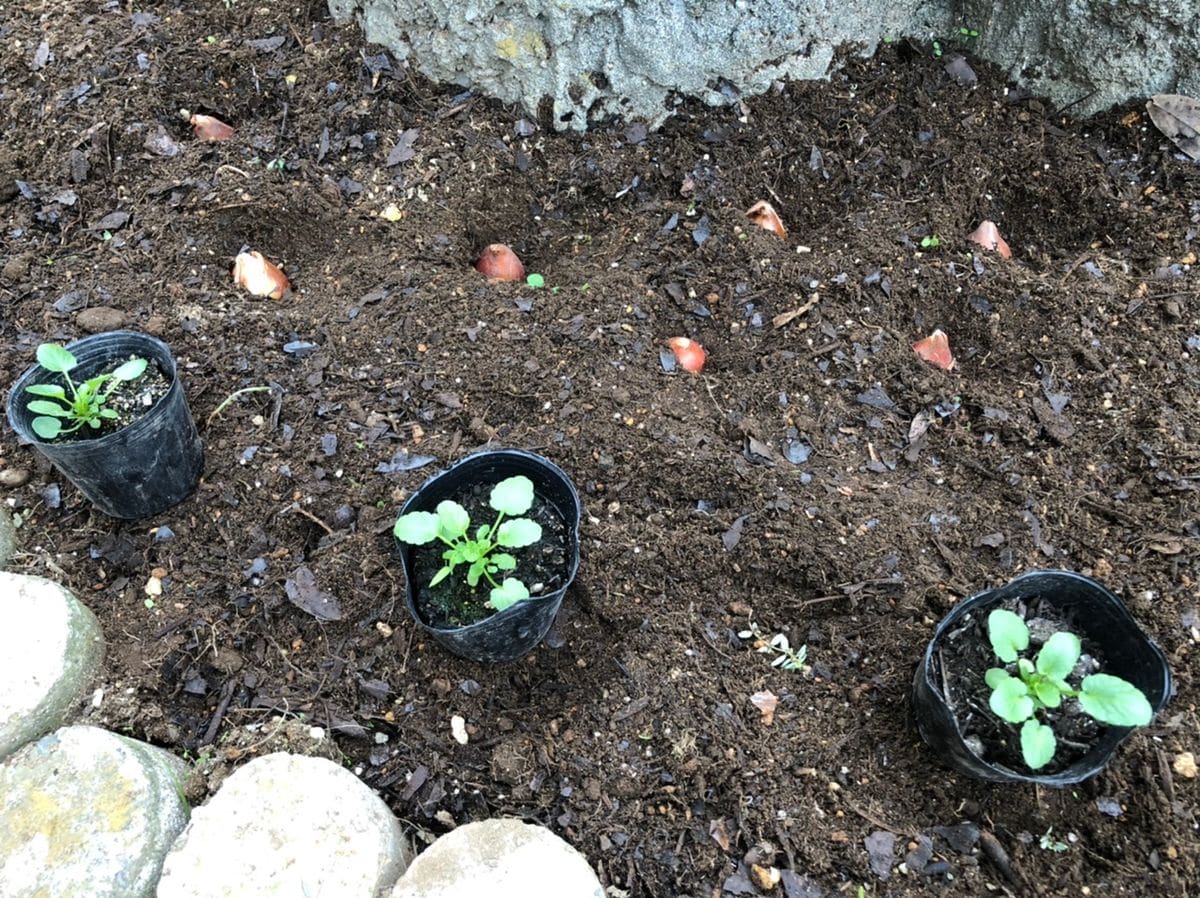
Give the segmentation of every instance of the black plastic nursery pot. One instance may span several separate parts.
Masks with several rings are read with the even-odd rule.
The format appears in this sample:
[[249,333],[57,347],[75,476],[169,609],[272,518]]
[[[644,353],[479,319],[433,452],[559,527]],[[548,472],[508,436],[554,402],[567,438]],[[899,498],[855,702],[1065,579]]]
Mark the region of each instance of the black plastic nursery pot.
[[992,782],[1031,783],[1060,786],[1078,783],[1099,773],[1133,729],[1105,725],[1083,755],[1056,772],[1039,774],[1011,768],[986,757],[973,752],[961,724],[968,714],[986,713],[987,709],[962,708],[948,692],[940,655],[944,639],[984,620],[993,608],[1016,599],[1027,603],[1038,600],[1063,618],[1073,621],[1072,631],[1095,647],[1105,660],[1104,671],[1129,681],[1142,691],[1157,714],[1166,705],[1171,693],[1171,678],[1164,654],[1143,632],[1120,600],[1100,583],[1082,575],[1066,571],[1038,571],[1025,574],[1005,586],[978,594],[960,603],[940,622],[914,677],[913,703],[916,722],[923,739],[953,768],[972,777]]
[[523,450],[501,449],[479,452],[464,458],[424,483],[406,502],[400,513],[434,511],[438,503],[446,499],[455,499],[476,484],[492,485],[510,476],[523,475],[532,480],[535,495],[546,501],[564,524],[566,571],[554,590],[528,598],[478,621],[459,627],[438,627],[423,619],[417,603],[418,591],[428,588],[415,576],[414,554],[423,551],[441,552],[439,547],[397,544],[406,577],[406,604],[413,619],[441,645],[459,656],[480,662],[495,663],[512,661],[526,654],[544,638],[560,608],[566,591],[577,573],[579,558],[580,499],[572,482],[561,469],[545,458]]
[[34,364],[16,380],[7,398],[7,417],[15,432],[51,461],[99,510],[115,518],[137,519],[155,515],[187,498],[197,486],[203,469],[202,446],[177,373],[175,359],[166,344],[148,335],[129,331],[113,331],[85,337],[65,347],[77,358],[78,367],[70,373],[76,384],[132,356],[145,358],[159,369],[169,382],[169,391],[139,418],[123,428],[96,437],[64,441],[44,441],[32,429],[33,414],[26,406],[35,397],[24,388],[35,383],[64,383],[61,377]]

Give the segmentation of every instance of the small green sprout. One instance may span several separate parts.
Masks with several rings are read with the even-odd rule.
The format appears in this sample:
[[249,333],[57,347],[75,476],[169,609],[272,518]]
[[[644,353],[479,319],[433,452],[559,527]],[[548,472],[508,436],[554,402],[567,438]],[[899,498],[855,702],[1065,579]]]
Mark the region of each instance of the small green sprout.
[[539,289],[545,287],[545,280],[542,274],[536,273],[531,273],[526,277],[526,282],[529,287],[535,289]]
[[1026,765],[1032,770],[1039,770],[1052,760],[1058,746],[1053,729],[1037,719],[1036,712],[1060,707],[1064,699],[1074,699],[1082,711],[1100,723],[1122,727],[1144,726],[1152,720],[1153,710],[1143,693],[1132,684],[1118,677],[1101,673],[1084,677],[1076,690],[1067,682],[1083,650],[1079,637],[1067,631],[1056,632],[1050,636],[1032,661],[1020,655],[1029,647],[1030,635],[1026,623],[1016,614],[1005,609],[995,609],[989,614],[987,624],[989,640],[997,658],[1010,668],[1015,665],[1016,677],[1005,668],[990,668],[985,675],[985,682],[992,690],[988,707],[1004,721],[1020,726],[1021,753]]
[[739,639],[753,639],[755,650],[759,653],[776,655],[770,666],[789,671],[803,671],[807,660],[807,649],[805,644],[793,650],[786,634],[780,633],[768,636],[763,633],[755,621],[749,621],[748,629],[738,632]]
[[934,58],[940,58],[943,54],[943,50],[941,45],[939,41],[935,40],[932,43],[932,49]]
[[531,519],[519,517],[531,508],[534,497],[534,486],[528,477],[517,475],[494,484],[488,504],[499,513],[495,523],[476,528],[474,539],[467,537],[471,524],[468,512],[456,502],[444,500],[437,505],[436,512],[418,511],[400,515],[395,524],[393,533],[400,542],[412,545],[424,545],[438,539],[448,547],[441,555],[446,564],[434,575],[428,586],[435,586],[451,574],[461,564],[468,564],[466,581],[473,590],[483,578],[492,586],[488,603],[497,612],[531,596],[528,588],[518,579],[506,576],[498,583],[494,576],[517,568],[517,559],[508,552],[495,552],[497,548],[523,548],[538,542],[542,536],[542,527]]
[[28,410],[36,415],[31,424],[33,431],[42,439],[49,440],[72,433],[85,425],[98,430],[104,421],[117,419],[117,412],[104,406],[111,393],[122,383],[135,380],[145,372],[148,362],[142,358],[131,358],[109,373],[95,376],[78,385],[73,382],[69,374],[78,364],[76,357],[62,346],[46,343],[39,346],[36,354],[39,365],[48,371],[61,374],[66,382],[67,387],[55,384],[31,384],[25,391],[44,398],[30,401],[27,405]]
[[942,241],[939,235],[933,234],[922,238],[919,245],[924,249],[934,249],[940,247]]
[[1053,827],[1052,827],[1039,837],[1039,844],[1042,849],[1058,853],[1064,852],[1068,850],[1068,845],[1053,837]]
[[959,35],[964,38],[969,39],[974,39],[979,37],[979,32],[978,30],[965,27],[959,27]]

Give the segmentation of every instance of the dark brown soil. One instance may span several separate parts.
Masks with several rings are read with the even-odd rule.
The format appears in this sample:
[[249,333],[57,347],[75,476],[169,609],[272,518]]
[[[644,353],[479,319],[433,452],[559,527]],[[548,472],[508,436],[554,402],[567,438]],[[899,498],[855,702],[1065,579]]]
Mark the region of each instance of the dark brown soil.
[[[170,343],[206,446],[206,475],[195,497],[158,519],[122,525],[94,512],[7,429],[0,444],[8,504],[23,520],[18,570],[60,578],[98,613],[108,638],[108,681],[99,719],[121,731],[195,755],[237,741],[241,761],[270,743],[233,735],[284,716],[329,728],[348,762],[403,818],[432,833],[481,817],[516,814],[543,823],[585,852],[614,896],[754,895],[751,863],[787,870],[776,895],[1119,895],[1193,896],[1200,876],[1196,781],[1172,772],[1177,753],[1200,750],[1196,679],[1200,594],[1200,317],[1196,268],[1200,168],[1176,157],[1137,104],[1079,123],[1008,87],[983,65],[977,89],[959,87],[925,46],[898,41],[823,83],[795,84],[723,111],[686,103],[660,133],[621,123],[580,136],[550,134],[474,94],[429,85],[312,5],[160,4],[146,10],[65,0],[52,8],[16,3],[3,23],[0,215],[4,216],[0,376],[12,382],[40,342],[78,336],[90,306]],[[938,619],[960,598],[1046,566],[1089,572],[1118,593],[1171,658],[1179,695],[1100,777],[1068,791],[988,786],[951,774],[916,736],[907,702],[913,670]],[[482,445],[523,447],[546,455],[571,474],[584,499],[583,564],[550,637],[523,662],[483,667],[449,656],[407,619],[389,529],[404,498],[430,473]],[[252,297],[233,287],[228,265],[245,245],[285,267],[296,292],[281,302]],[[487,284],[470,262],[494,241],[510,243],[546,288]],[[781,671],[738,634],[748,620],[807,649],[809,673]],[[340,620],[320,621],[287,600],[284,581],[303,566],[340,606]],[[663,370],[663,341],[682,334],[710,352],[703,376]],[[216,115],[238,128],[228,143],[199,143],[177,113],[182,108]],[[910,345],[938,328],[947,333],[958,365],[945,372],[917,358]],[[1016,255],[1007,263],[963,240],[981,219],[994,219]],[[775,204],[790,232],[786,241],[751,226],[743,212],[762,198]],[[377,472],[401,450],[436,459],[421,469]],[[766,691],[779,699],[770,723],[750,696]],[[450,738],[450,716],[466,718],[470,744]],[[1066,851],[1042,848],[1048,830]]]

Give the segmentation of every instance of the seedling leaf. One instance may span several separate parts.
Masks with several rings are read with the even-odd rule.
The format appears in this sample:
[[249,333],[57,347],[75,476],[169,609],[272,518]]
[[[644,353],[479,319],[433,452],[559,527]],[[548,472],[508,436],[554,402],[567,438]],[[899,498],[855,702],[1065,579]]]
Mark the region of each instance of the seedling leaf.
[[1003,682],[1012,678],[1005,670],[998,668],[990,668],[985,675],[985,682],[990,688],[995,689]]
[[110,374],[112,378],[119,381],[131,381],[140,377],[146,370],[148,363],[146,359],[142,358],[134,358],[127,361],[121,365]]
[[989,614],[987,626],[989,639],[996,656],[1002,661],[1009,663],[1016,661],[1018,653],[1026,649],[1029,643],[1029,631],[1023,620],[1016,614],[1005,609],[995,609]]
[[62,429],[61,423],[57,418],[45,417],[39,417],[34,419],[31,423],[32,428],[37,436],[44,440],[51,440],[57,437],[60,433]]
[[503,611],[517,602],[530,598],[530,593],[522,582],[513,578],[505,578],[499,586],[492,589],[490,596],[489,603],[496,611]]
[[510,571],[515,569],[517,565],[516,559],[511,555],[507,553],[496,553],[490,557],[490,561],[497,571]]
[[542,528],[538,523],[526,518],[516,518],[503,522],[496,533],[498,545],[510,548],[519,548],[531,545],[539,541],[542,536]]
[[25,387],[26,391],[35,395],[61,399],[66,400],[66,396],[64,388],[58,385],[42,384],[35,384]]
[[1132,684],[1118,677],[1106,674],[1094,674],[1083,679],[1078,697],[1080,704],[1084,711],[1097,720],[1110,725],[1128,727],[1148,725],[1153,717],[1153,709],[1143,693]]
[[396,520],[393,530],[394,536],[402,542],[413,545],[424,545],[435,539],[438,535],[439,517],[431,512],[417,511],[402,515]]
[[1025,722],[1021,730],[1020,737],[1023,760],[1031,770],[1037,770],[1045,766],[1054,756],[1056,749],[1056,738],[1052,729],[1034,719],[1030,719]]
[[437,536],[446,541],[451,542],[466,534],[470,524],[469,513],[459,504],[450,500],[444,500],[438,504],[436,517],[438,522]]
[[993,712],[1006,721],[1016,724],[1028,720],[1034,712],[1034,703],[1024,682],[1016,678],[1009,677],[996,685],[989,699],[989,706]]
[[1054,633],[1045,643],[1037,656],[1036,667],[1038,673],[1060,680],[1065,678],[1071,672],[1079,658],[1081,651],[1081,643],[1079,637],[1072,633],[1063,631]]
[[57,403],[46,400],[34,400],[28,403],[27,408],[32,412],[39,415],[46,415],[58,418],[65,418],[72,417],[72,412],[68,409]]
[[36,355],[39,365],[50,371],[61,373],[65,373],[73,369],[78,363],[76,358],[68,350],[56,344],[44,343],[38,346]]
[[532,481],[523,475],[517,475],[506,479],[496,484],[491,492],[489,504],[494,509],[508,515],[517,515],[524,514],[532,506],[534,495],[534,489]]

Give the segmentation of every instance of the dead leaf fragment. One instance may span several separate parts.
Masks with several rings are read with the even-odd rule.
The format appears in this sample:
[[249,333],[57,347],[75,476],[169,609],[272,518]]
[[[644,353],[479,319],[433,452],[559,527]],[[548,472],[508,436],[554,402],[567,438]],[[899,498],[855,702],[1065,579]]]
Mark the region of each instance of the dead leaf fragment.
[[968,241],[973,242],[991,251],[997,252],[1002,258],[1009,259],[1013,256],[1007,243],[1000,234],[996,225],[989,220],[985,220],[967,237]]
[[774,715],[778,702],[778,696],[768,690],[764,690],[751,695],[750,700],[753,705],[760,710],[763,724],[769,727],[773,722]]
[[956,361],[951,352],[947,335],[939,329],[935,329],[928,337],[918,341],[912,345],[913,350],[923,359],[944,370],[950,371],[956,366]]
[[202,114],[192,114],[189,119],[196,137],[206,142],[217,142],[229,139],[235,132],[234,128],[216,117]]
[[728,851],[730,848],[730,839],[726,829],[725,821],[722,817],[710,822],[709,832],[714,841],[718,844],[722,851]]
[[285,592],[290,602],[319,621],[329,621],[340,620],[342,616],[337,600],[331,595],[319,589],[315,576],[307,566],[300,565],[285,582]]
[[[806,302],[797,308],[780,313],[772,318],[772,324],[773,328],[778,329],[786,325],[795,319],[803,315],[814,307],[819,300],[819,296],[815,294]],[[801,324],[801,329],[805,326]]]
[[1152,97],[1146,104],[1147,111],[1154,125],[1183,152],[1194,161],[1200,162],[1200,101],[1189,96],[1170,94],[1160,94]]
[[746,217],[758,226],[775,234],[782,239],[787,239],[787,230],[777,212],[769,202],[759,200],[746,213]]

